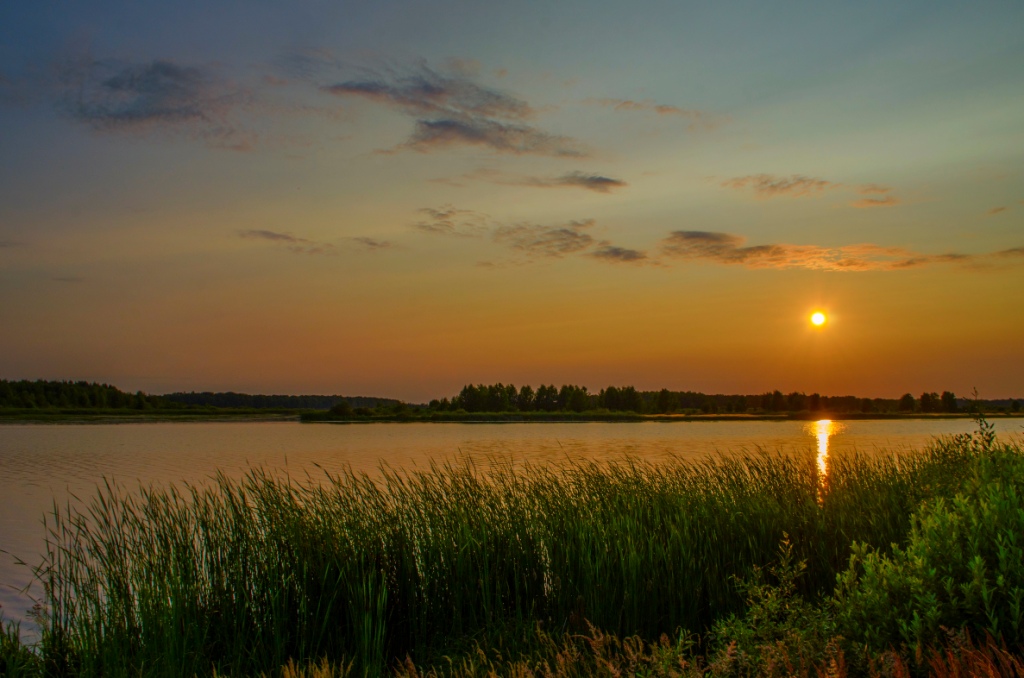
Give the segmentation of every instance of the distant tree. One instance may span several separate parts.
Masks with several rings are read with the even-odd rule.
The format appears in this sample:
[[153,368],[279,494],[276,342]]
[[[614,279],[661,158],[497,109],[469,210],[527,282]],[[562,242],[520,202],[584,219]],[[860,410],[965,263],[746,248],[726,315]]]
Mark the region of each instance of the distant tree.
[[898,406],[899,411],[904,412],[910,412],[914,411],[916,401],[912,394],[906,393],[900,398]]
[[582,412],[590,409],[590,399],[586,387],[574,387],[570,395],[567,408],[575,412]]
[[481,399],[479,392],[476,386],[469,384],[463,387],[458,396],[453,399],[453,403],[456,405],[456,409],[462,409],[468,412],[473,412],[480,411]]
[[330,408],[330,413],[336,416],[347,417],[351,416],[353,411],[350,403],[346,400],[341,400]]
[[433,400],[429,402],[428,409],[436,411],[448,411],[452,409],[452,402],[447,398],[443,398],[439,400]]
[[621,398],[619,389],[614,386],[610,386],[601,390],[598,395],[599,406],[614,411],[622,410]]
[[644,411],[644,401],[642,395],[632,386],[628,386],[620,389],[620,410],[639,413]]
[[930,413],[938,411],[940,406],[940,399],[938,395],[939,394],[926,392],[921,394],[920,399],[920,408],[922,412]]
[[1012,400],[1011,405],[1011,411],[1015,413],[1019,412],[1020,410],[1020,403],[1016,400]]
[[528,385],[523,385],[517,394],[516,401],[517,406],[520,411],[532,411],[536,405],[534,401],[535,395],[533,389]]
[[535,397],[535,409],[542,411],[555,411],[558,407],[558,389],[553,385],[544,386],[543,384],[538,387]]
[[958,411],[957,400],[955,394],[949,391],[943,391],[941,395],[941,401],[942,411],[951,413]]
[[806,395],[799,392],[792,392],[787,397],[787,409],[792,412],[802,411],[806,409]]
[[863,413],[871,413],[874,409],[872,400],[869,398],[864,398],[861,400],[860,411]]
[[481,386],[481,389],[485,390],[486,394],[484,398],[483,410],[490,412],[504,412],[511,409],[511,405],[509,391],[511,387],[513,397],[516,393],[514,386],[508,387],[501,383],[485,387]]
[[678,395],[666,389],[662,389],[658,394],[656,402],[656,411],[659,413],[665,414],[674,412],[678,407],[679,402]]
[[808,410],[815,412],[821,410],[821,397],[819,393],[814,393],[809,397],[808,404]]

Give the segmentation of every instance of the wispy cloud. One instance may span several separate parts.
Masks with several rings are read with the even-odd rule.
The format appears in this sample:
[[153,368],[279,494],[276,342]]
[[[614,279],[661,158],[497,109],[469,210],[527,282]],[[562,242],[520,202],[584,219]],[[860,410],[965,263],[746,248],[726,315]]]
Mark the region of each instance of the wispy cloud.
[[544,177],[529,177],[524,180],[524,185],[543,187],[571,187],[580,188],[599,193],[609,193],[615,190],[623,188],[628,185],[625,181],[601,175],[576,171],[564,174],[560,176],[548,178]]
[[390,241],[377,239],[363,236],[349,238],[349,240],[367,251],[381,251],[393,248],[394,247],[394,243]]
[[993,216],[1005,212],[1008,208],[1004,206],[1000,206],[989,209],[986,213],[987,216]]
[[318,242],[287,233],[258,229],[239,231],[239,236],[243,238],[267,241],[278,245],[295,254],[315,255],[335,253],[335,248],[331,243]]
[[601,261],[612,263],[644,263],[648,258],[645,252],[616,246],[606,240],[599,239],[593,235],[596,224],[594,219],[573,220],[559,225],[548,225],[525,222],[506,224],[493,221],[486,215],[446,205],[440,208],[424,208],[417,211],[429,216],[431,220],[417,223],[415,227],[425,232],[443,235],[477,236],[488,235],[494,242],[507,248],[517,256],[509,261],[502,262],[486,261],[479,264],[484,267],[493,268],[509,265],[519,265],[545,259],[559,259],[572,255],[585,255]]
[[720,184],[724,187],[740,190],[751,189],[758,198],[771,198],[780,196],[791,197],[806,197],[819,194],[828,189],[834,188],[839,185],[823,179],[809,177],[802,175],[794,175],[783,177],[767,174],[757,174],[728,179]]
[[900,204],[899,198],[892,194],[892,188],[887,186],[876,184],[866,184],[860,186],[856,189],[859,194],[863,196],[868,196],[856,200],[850,203],[851,207],[862,209],[868,208],[889,207]]
[[0,249],[13,248],[17,248],[24,247],[26,244],[20,241],[10,240],[0,240]]
[[768,199],[777,197],[800,198],[819,196],[826,191],[845,188],[863,196],[849,203],[850,208],[867,208],[890,207],[900,204],[900,200],[894,195],[890,187],[873,183],[853,187],[824,179],[795,174],[788,176],[780,176],[763,173],[731,178],[720,183],[723,187],[739,190],[751,190],[757,198]]
[[589,256],[606,261],[616,263],[635,263],[642,262],[648,259],[647,254],[643,251],[610,245],[605,245],[590,252]]
[[449,118],[434,120],[417,120],[413,134],[405,144],[383,152],[390,153],[405,148],[425,153],[444,147],[458,145],[473,145],[487,147],[496,151],[520,155],[527,154],[573,157],[581,157],[585,155],[578,143],[568,137],[548,134],[530,126],[483,119],[462,119]]
[[585,231],[594,225],[594,220],[572,221],[562,226],[549,226],[530,224],[517,224],[498,227],[494,233],[494,240],[533,257],[551,257],[558,258],[585,250],[595,244],[595,238]]
[[569,137],[547,133],[525,122],[535,116],[536,111],[524,101],[506,93],[476,83],[465,70],[447,75],[436,72],[424,64],[414,70],[406,72],[384,71],[363,79],[345,81],[321,87],[323,91],[336,95],[364,98],[398,111],[415,120],[415,126],[408,140],[387,152],[405,149],[426,152],[453,145],[482,146],[501,153],[578,157],[586,154],[582,145]]
[[900,200],[896,196],[890,195],[874,198],[861,198],[850,203],[850,206],[859,209],[883,207],[890,207],[900,204]]
[[431,180],[438,183],[460,187],[472,182],[481,181],[502,185],[548,188],[581,188],[590,191],[607,194],[629,185],[623,180],[610,177],[599,174],[576,171],[553,177],[546,177],[510,174],[496,170],[482,168],[454,178],[443,178]]
[[427,234],[463,237],[474,237],[482,235],[487,229],[487,217],[474,211],[457,208],[449,203],[438,208],[422,208],[416,211],[428,218],[415,223],[413,227]]
[[878,271],[908,269],[938,264],[956,264],[982,266],[996,258],[1024,256],[1024,248],[1015,248],[989,254],[976,255],[957,253],[927,254],[896,247],[886,247],[873,244],[858,244],[836,247],[824,247],[813,245],[773,244],[745,246],[746,239],[740,236],[721,232],[693,231],[674,231],[661,242],[661,251],[666,257],[678,260],[701,260],[724,264],[736,264],[751,268],[785,269],[789,268],[832,271]]
[[136,132],[150,132],[158,130],[174,130],[203,140],[211,145],[245,151],[251,147],[252,139],[232,118],[232,113],[247,100],[248,94],[219,77],[211,69],[159,59],[143,63],[131,63],[115,60],[98,60],[85,56],[65,64],[61,67],[59,105],[70,117],[99,131]]
[[625,112],[637,111],[644,112],[652,112],[660,116],[672,116],[682,118],[688,121],[689,129],[714,129],[727,120],[724,116],[718,116],[702,110],[681,108],[677,106],[657,103],[652,100],[645,100],[639,101],[627,99],[611,98],[592,98],[584,101],[584,103],[610,108],[616,111]]

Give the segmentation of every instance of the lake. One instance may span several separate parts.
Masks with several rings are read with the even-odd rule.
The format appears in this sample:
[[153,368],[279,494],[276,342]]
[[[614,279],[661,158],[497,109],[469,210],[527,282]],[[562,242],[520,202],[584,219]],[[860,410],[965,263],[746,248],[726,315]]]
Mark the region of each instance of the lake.
[[[936,436],[973,431],[975,424],[969,419],[858,421],[827,423],[797,421],[477,424],[383,423],[346,425],[268,422],[0,425],[0,565],[0,608],[7,619],[24,619],[32,599],[21,591],[31,580],[30,568],[15,561],[38,564],[44,541],[43,517],[55,504],[75,505],[94,496],[97,485],[108,478],[130,489],[141,484],[204,483],[219,471],[237,479],[252,467],[263,467],[301,480],[347,469],[375,475],[384,463],[396,469],[427,469],[431,463],[469,459],[482,469],[495,459],[524,463],[546,464],[585,459],[604,461],[633,457],[657,463],[678,459],[701,459],[713,453],[761,449],[817,457],[819,465],[827,465],[827,457],[855,450],[873,454],[925,445]],[[1022,420],[995,420],[996,432],[1002,437],[1020,435]]]

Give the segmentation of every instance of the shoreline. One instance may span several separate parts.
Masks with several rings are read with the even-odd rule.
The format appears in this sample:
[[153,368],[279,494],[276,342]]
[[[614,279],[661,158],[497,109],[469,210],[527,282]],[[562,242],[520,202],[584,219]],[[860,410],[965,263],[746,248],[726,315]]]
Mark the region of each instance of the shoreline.
[[[975,413],[813,413],[807,412],[776,414],[667,414],[538,412],[525,413],[466,413],[432,412],[421,415],[411,414],[340,418],[323,411],[217,411],[211,412],[167,411],[104,411],[93,414],[81,410],[69,411],[4,412],[0,409],[0,425],[51,424],[132,424],[155,423],[205,423],[209,422],[240,423],[289,422],[302,423],[343,424],[405,423],[468,424],[584,423],[681,423],[685,422],[806,421],[830,420],[835,421],[930,420],[969,419],[975,418]],[[1024,419],[1024,413],[985,412],[986,419]]]

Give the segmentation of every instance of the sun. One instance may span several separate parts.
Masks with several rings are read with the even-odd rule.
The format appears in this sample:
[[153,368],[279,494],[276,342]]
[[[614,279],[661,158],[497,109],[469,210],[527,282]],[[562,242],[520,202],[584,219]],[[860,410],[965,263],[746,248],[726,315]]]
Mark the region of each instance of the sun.
[[810,318],[811,323],[816,326],[821,326],[825,324],[827,319],[825,314],[819,311],[812,314]]

